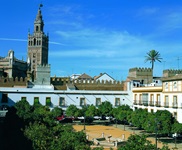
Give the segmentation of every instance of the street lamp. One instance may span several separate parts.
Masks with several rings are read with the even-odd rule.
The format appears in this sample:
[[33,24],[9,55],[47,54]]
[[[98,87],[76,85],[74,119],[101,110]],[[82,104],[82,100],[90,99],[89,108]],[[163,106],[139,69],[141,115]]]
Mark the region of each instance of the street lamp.
[[126,120],[124,118],[123,122],[124,120],[124,132],[125,130],[125,122]]
[[83,128],[84,132],[86,128],[85,125],[85,112],[84,115],[84,130]]
[[[155,149],[157,150],[158,149],[157,146],[158,148],[157,144],[158,132],[158,127],[160,124],[157,120],[157,118],[155,118],[155,147],[156,145]],[[150,121],[149,124],[150,126]]]
[[176,150],[178,149],[176,143],[177,145],[176,139],[177,141],[177,133],[175,133],[174,136],[175,143],[175,147],[171,149]]
[[159,148],[157,148],[157,144],[158,132],[158,127],[160,124],[157,120],[157,118],[155,118],[155,127],[156,125],[155,131],[156,129],[155,134],[155,140],[156,146],[156,150]]

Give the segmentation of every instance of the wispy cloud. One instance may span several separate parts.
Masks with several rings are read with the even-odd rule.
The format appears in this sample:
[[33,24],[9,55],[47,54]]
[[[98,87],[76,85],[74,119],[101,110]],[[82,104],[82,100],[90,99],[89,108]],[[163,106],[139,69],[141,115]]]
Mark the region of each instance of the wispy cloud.
[[147,50],[150,45],[150,42],[145,40],[141,37],[135,35],[131,35],[127,32],[119,32],[111,31],[113,32],[102,30],[98,32],[97,30],[85,29],[86,30],[75,31],[71,32],[71,31],[67,32],[59,31],[56,33],[61,36],[61,39],[66,43],[65,45],[71,45],[71,48],[68,46],[68,48],[66,47],[60,51],[61,50],[51,50],[51,54],[49,55],[56,57],[108,57],[121,57],[135,55],[139,55],[139,53],[145,51],[143,50]]
[[165,30],[166,31],[170,31],[182,29],[182,11],[178,12],[180,11],[176,12],[175,11],[173,12],[168,14],[161,19],[161,20],[163,23],[160,28],[161,29]]
[[5,41],[15,41],[26,42],[28,41],[24,39],[20,39],[8,38],[0,38],[0,40]]
[[142,16],[148,17],[149,16],[154,15],[158,13],[160,9],[157,7],[146,7],[139,9],[136,14],[136,15],[141,17]]

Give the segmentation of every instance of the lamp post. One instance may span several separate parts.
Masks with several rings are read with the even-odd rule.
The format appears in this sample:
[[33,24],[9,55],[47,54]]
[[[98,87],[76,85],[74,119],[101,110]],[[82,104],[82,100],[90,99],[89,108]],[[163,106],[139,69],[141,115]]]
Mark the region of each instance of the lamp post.
[[123,120],[124,122],[124,132],[125,130],[125,119]]
[[[155,118],[155,124],[154,122],[155,128],[155,147],[156,145],[155,150],[159,149],[156,147],[158,147],[157,145],[158,131],[158,125],[160,124],[157,120],[157,118]],[[149,123],[149,127],[151,125],[150,121]]]
[[177,145],[177,140],[176,142],[177,138],[177,133],[174,134],[174,139],[175,147],[171,149],[176,150],[178,149],[176,143]]
[[157,148],[157,144],[158,132],[158,127],[160,124],[157,120],[157,118],[155,118],[155,127],[156,125],[155,132],[155,140],[156,146],[156,150],[159,148]]
[[84,115],[84,130],[83,128],[84,132],[86,128],[85,125],[85,112]]

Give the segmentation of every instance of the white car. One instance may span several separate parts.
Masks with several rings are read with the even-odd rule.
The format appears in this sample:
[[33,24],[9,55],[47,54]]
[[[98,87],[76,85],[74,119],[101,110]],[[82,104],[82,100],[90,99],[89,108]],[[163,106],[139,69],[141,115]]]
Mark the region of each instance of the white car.
[[94,116],[95,121],[96,120],[100,120],[102,118],[99,116]]
[[84,118],[84,116],[80,116],[82,117],[76,117],[80,120],[83,120]]

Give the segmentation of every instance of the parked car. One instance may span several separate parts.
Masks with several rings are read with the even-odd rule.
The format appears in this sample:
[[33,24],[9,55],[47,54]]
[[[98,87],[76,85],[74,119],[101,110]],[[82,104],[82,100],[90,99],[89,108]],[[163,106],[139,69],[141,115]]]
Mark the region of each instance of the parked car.
[[[57,115],[56,120],[60,122],[60,121],[64,121],[63,122],[65,121],[68,120],[72,120],[73,123],[74,117],[67,117],[63,115],[62,116],[58,116]],[[65,119],[66,119],[67,120],[65,120]]]
[[94,120],[101,120],[103,118],[99,116],[94,116]]
[[73,121],[73,119],[71,118],[64,118],[58,122],[63,123],[72,123]]
[[82,118],[81,123],[84,123],[85,120],[85,123],[89,124],[93,122],[94,118],[92,117],[85,117],[85,119],[83,119]]
[[82,117],[76,117],[80,120],[83,120],[84,118],[84,116],[80,116]]

